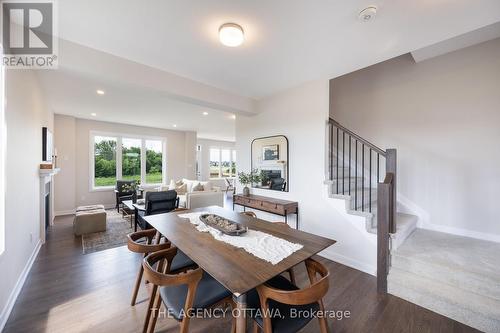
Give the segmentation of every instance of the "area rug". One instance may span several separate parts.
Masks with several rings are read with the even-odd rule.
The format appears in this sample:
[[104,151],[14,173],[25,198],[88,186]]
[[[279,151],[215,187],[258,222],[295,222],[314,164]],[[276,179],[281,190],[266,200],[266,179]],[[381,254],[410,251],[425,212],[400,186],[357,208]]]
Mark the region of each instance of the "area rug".
[[106,210],[107,216],[107,229],[105,232],[101,232],[88,234],[82,236],[82,240],[83,254],[87,254],[101,251],[126,245],[127,241],[126,235],[132,232],[133,230],[130,226],[130,222],[129,218],[123,218],[122,215],[115,210]]

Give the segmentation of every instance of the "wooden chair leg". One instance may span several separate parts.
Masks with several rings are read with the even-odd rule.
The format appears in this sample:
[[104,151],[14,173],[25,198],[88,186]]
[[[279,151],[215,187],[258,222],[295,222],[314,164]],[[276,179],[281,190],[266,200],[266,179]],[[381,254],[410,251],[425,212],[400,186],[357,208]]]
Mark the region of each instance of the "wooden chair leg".
[[156,294],[158,287],[159,286],[154,285],[152,289],[152,291],[148,305],[147,311],[143,328],[143,333],[147,333],[148,327],[151,319],[152,311],[154,307],[154,305]]
[[[329,330],[327,321],[325,317],[319,316],[318,317],[320,328],[320,332],[323,333],[329,333]],[[321,301],[320,299],[319,304],[321,313],[324,313],[324,307],[322,299]]]
[[253,333],[258,333],[260,332],[260,328],[256,322],[254,320],[253,325]]
[[149,329],[149,333],[153,333],[155,329],[156,324],[160,309],[161,303],[161,297],[160,292],[157,292],[153,306],[154,311],[153,311],[152,315],[151,324]]
[[290,276],[290,280],[292,284],[296,285],[296,281],[295,276],[293,269],[294,268],[290,268],[288,271]]
[[143,267],[141,264],[140,268],[139,272],[138,272],[134,289],[131,302],[131,306],[134,306],[136,303],[136,301],[142,278],[143,272]]

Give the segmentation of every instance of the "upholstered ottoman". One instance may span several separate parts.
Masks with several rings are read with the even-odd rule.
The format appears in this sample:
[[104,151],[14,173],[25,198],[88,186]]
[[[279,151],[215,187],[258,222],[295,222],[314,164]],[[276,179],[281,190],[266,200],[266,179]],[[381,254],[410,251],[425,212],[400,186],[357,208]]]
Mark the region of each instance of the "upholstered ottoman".
[[98,210],[104,210],[104,205],[100,204],[96,204],[98,205],[79,206],[76,210],[77,212],[81,211]]
[[73,225],[74,229],[74,235],[79,236],[85,234],[106,231],[106,219],[107,215],[104,209],[84,210],[77,210],[75,216]]

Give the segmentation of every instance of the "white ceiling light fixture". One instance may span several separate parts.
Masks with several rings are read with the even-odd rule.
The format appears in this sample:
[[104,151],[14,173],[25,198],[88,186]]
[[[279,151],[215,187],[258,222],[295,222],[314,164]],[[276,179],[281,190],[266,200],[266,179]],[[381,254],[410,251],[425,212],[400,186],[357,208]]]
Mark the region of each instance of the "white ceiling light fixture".
[[234,120],[235,118],[236,120],[236,114],[235,116],[234,114],[229,117]]
[[104,92],[106,91],[100,89],[96,90],[96,93],[99,95],[103,95],[106,93]]
[[226,23],[221,25],[219,29],[219,39],[222,44],[229,47],[236,47],[241,45],[244,41],[244,33],[243,29],[240,25],[233,23]]
[[91,113],[91,116],[96,117],[98,115],[95,113]]
[[377,13],[377,7],[375,6],[370,6],[360,11],[360,12],[358,17],[361,22],[366,22],[370,21],[375,18],[375,17]]
[[177,124],[175,124],[171,125],[175,128],[177,127]]
[[208,111],[207,113],[206,111],[202,113],[205,117],[206,116],[208,115]]

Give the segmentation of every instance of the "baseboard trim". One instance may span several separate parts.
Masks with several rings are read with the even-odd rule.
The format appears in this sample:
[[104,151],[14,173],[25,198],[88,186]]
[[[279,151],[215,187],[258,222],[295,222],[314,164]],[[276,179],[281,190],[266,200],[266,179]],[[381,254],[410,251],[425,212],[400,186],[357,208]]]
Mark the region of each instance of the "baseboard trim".
[[461,236],[473,238],[482,240],[495,242],[500,243],[500,235],[486,233],[475,231],[459,228],[428,223],[423,223],[420,227],[424,229],[440,232]]
[[365,263],[360,262],[351,258],[343,256],[333,251],[329,248],[321,252],[317,255],[355,269],[371,275],[376,276],[376,267]]
[[0,315],[0,332],[2,332],[6,324],[12,310],[19,295],[26,280],[34,262],[37,257],[41,247],[42,242],[39,240],[32,253],[20,276],[9,297],[7,302],[4,307]]
[[59,211],[55,211],[54,213],[54,216],[58,216],[71,215],[75,214],[75,209],[71,210]]

